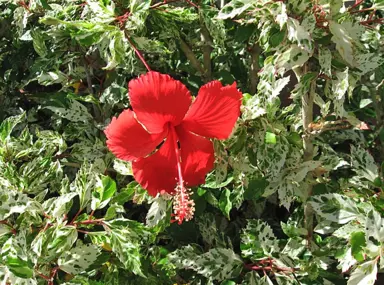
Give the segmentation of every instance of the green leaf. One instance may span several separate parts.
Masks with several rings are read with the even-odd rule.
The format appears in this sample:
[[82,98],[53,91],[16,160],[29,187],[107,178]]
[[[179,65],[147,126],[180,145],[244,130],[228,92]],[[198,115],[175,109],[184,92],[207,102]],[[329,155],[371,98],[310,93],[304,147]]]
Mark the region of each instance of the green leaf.
[[220,209],[226,217],[228,219],[230,219],[230,215],[229,215],[232,208],[232,200],[230,199],[231,195],[231,191],[228,188],[224,188],[221,192],[220,198],[219,201],[219,207]]
[[346,248],[344,253],[342,255],[338,254],[337,257],[337,258],[339,261],[339,268],[341,268],[342,272],[344,272],[348,271],[351,267],[357,263],[357,260],[352,256],[352,252],[351,248]]
[[257,176],[258,177],[251,177],[245,190],[244,197],[244,199],[251,200],[258,200],[263,194],[269,183],[267,179],[265,177],[261,177]]
[[24,194],[20,192],[17,192],[13,190],[9,190],[2,188],[1,187],[0,194],[0,201],[1,205],[0,210],[0,220],[4,220],[6,219],[13,214],[18,213],[18,214],[22,213],[27,209],[28,205],[29,202],[30,204],[30,200],[27,195]]
[[343,117],[347,116],[347,114],[344,108],[345,97],[347,90],[348,92],[349,84],[349,72],[348,68],[344,70],[346,71],[336,73],[336,80],[332,80],[332,94],[330,94],[334,107],[335,114],[339,117]]
[[[300,185],[305,185],[305,180],[308,173],[314,170],[322,164],[321,161],[307,161],[290,168],[286,173],[280,173],[277,179],[269,184],[262,196],[267,197],[271,195],[277,191],[279,196],[280,204],[288,209],[296,196],[300,194]],[[302,199],[306,198],[303,194]]]
[[147,17],[149,13],[149,8],[151,4],[151,0],[132,0],[134,1],[130,1],[130,15],[127,22],[125,26],[128,29],[140,29],[144,28],[145,22]]
[[231,280],[226,280],[220,283],[222,284],[219,285],[236,285],[236,282],[235,282]]
[[81,244],[64,253],[58,260],[58,264],[61,270],[73,275],[79,274],[85,271],[92,266],[97,259],[101,252],[100,248],[94,245],[90,244]]
[[352,166],[360,177],[364,178],[373,183],[375,180],[379,175],[378,167],[375,162],[374,159],[370,153],[366,150],[360,147],[356,147],[353,145],[351,145]]
[[118,214],[122,214],[126,213],[125,209],[122,205],[115,203],[108,208],[106,213],[104,217],[106,220],[110,220],[116,218]]
[[26,231],[20,230],[17,236],[13,236],[6,241],[3,245],[1,251],[1,255],[5,264],[9,270],[11,272],[17,277],[25,279],[30,278],[34,276],[34,272],[32,263],[29,256],[27,241]]
[[230,184],[233,180],[234,179],[233,176],[227,176],[227,178],[226,180],[219,183],[217,183],[216,177],[213,175],[208,175],[206,182],[202,187],[207,188],[214,189],[218,189],[226,186]]
[[68,226],[58,225],[54,227],[50,227],[45,231],[40,232],[31,243],[31,247],[33,251],[37,255],[40,262],[50,262],[55,259],[56,259],[71,248],[76,241],[78,237],[77,231],[74,226]]
[[313,49],[312,37],[304,27],[300,25],[299,21],[293,18],[288,18],[287,25],[287,36],[289,40],[297,44],[299,48],[303,49],[304,50],[309,53],[312,53]]
[[231,19],[241,14],[247,10],[249,8],[253,6],[253,5],[252,1],[248,0],[233,0],[228,3],[224,6],[223,6],[218,15],[218,19],[222,19],[223,20],[227,19]]
[[358,218],[362,218],[363,215],[356,206],[356,202],[352,199],[348,197],[339,194],[333,193],[313,196],[310,202],[316,214],[324,218],[329,221],[335,222],[339,224],[344,224],[349,222]]
[[26,117],[26,113],[25,112],[19,115],[10,117],[1,122],[0,127],[0,140],[3,144],[4,143],[9,139],[12,132],[16,125],[23,121]]
[[55,256],[58,256],[67,251],[70,249],[77,239],[77,237],[78,237],[76,228],[72,226],[59,226],[54,229],[54,230],[52,234],[52,238],[51,239],[47,241],[47,246],[46,248],[48,252],[54,253]]
[[[365,226],[366,250],[367,254],[372,258],[377,258],[383,256],[383,250],[382,250],[384,243],[384,226],[383,224],[384,220],[376,210],[372,209],[373,210],[369,211],[365,222]],[[382,266],[382,262],[380,259],[380,267]]]
[[86,107],[82,104],[75,100],[71,100],[70,99],[68,108],[52,106],[46,106],[45,109],[48,109],[52,111],[60,117],[61,117],[73,122],[82,122],[86,123],[93,118],[92,117]]
[[290,81],[290,76],[289,76],[278,79],[274,82],[272,86],[272,98],[276,98],[286,86]]
[[265,137],[265,142],[268,144],[276,144],[276,135],[274,133],[266,132]]
[[379,213],[375,210],[371,210],[368,214],[367,216],[366,223],[366,240],[369,241],[373,238],[377,241],[381,243],[384,243],[384,220]]
[[370,99],[362,99],[359,104],[359,108],[361,109],[366,107],[372,103],[373,101]]
[[197,219],[197,223],[199,228],[200,233],[205,243],[207,244],[211,247],[217,243],[219,241],[218,236],[218,229],[216,225],[216,223],[215,216],[211,213],[205,213]]
[[356,61],[355,61],[353,49],[354,49],[352,37],[349,34],[347,29],[342,25],[332,20],[330,21],[329,22],[329,28],[331,32],[333,35],[331,40],[336,44],[336,48],[339,52],[342,57],[351,67],[355,67],[356,65]]
[[108,176],[105,176],[101,175],[96,177],[95,189],[92,193],[91,208],[93,210],[105,208],[113,196],[116,191],[116,182]]
[[306,51],[302,49],[298,46],[294,44],[293,44],[287,49],[286,49],[279,54],[278,55],[275,60],[276,67],[283,70],[288,71],[294,68],[302,66],[303,64],[309,60],[310,56],[310,54]]
[[260,276],[254,271],[250,271],[252,272],[248,272],[244,277],[244,280],[242,284],[243,285],[259,285],[260,283]]
[[22,260],[18,258],[7,257],[5,264],[14,275],[21,278],[29,278],[33,277],[34,273],[33,268],[29,267],[27,262]]
[[219,185],[225,181],[228,175],[228,156],[223,144],[218,140],[215,140],[214,143],[215,159],[216,157],[215,166],[215,179],[216,185]]
[[269,256],[278,251],[278,242],[270,226],[266,223],[260,220],[248,220],[247,226],[241,236],[241,251],[243,256],[250,259],[255,260],[262,257]]
[[329,77],[333,76],[332,75],[331,73],[332,59],[332,54],[330,50],[329,49],[322,46],[320,46],[319,49],[319,63],[321,67],[321,71],[326,75]]
[[239,275],[243,267],[243,263],[239,256],[236,255],[232,250],[223,248],[215,248],[201,255],[195,252],[196,251],[189,245],[179,249],[168,255],[170,261],[174,263],[176,267],[186,269],[191,269],[207,278],[210,278],[214,280],[222,281]]
[[87,162],[85,161],[82,165],[76,176],[75,180],[71,183],[70,187],[72,192],[76,192],[79,196],[80,202],[79,208],[84,209],[90,201],[91,199],[91,192],[96,182],[96,178],[94,172],[94,167]]
[[339,13],[340,9],[344,6],[343,0],[330,0],[329,3],[331,15],[334,16]]
[[169,219],[166,218],[168,217],[167,213],[170,208],[170,203],[161,196],[154,198],[153,200],[150,208],[147,214],[146,219],[146,223],[148,227],[154,227],[160,224],[167,222]]
[[63,219],[64,215],[68,214],[73,204],[73,200],[77,195],[77,193],[67,193],[55,198],[48,199],[43,203],[43,207],[46,213],[57,219]]
[[48,52],[47,48],[45,44],[44,37],[42,34],[42,31],[38,30],[34,30],[30,32],[33,40],[33,46],[36,52],[40,57],[44,58],[47,56]]
[[359,262],[364,261],[364,251],[363,249],[366,245],[365,236],[364,232],[353,232],[350,238],[351,249],[353,257]]
[[[38,83],[42,85],[47,86],[55,84],[64,84],[67,80],[67,79],[66,75],[62,72],[58,70],[54,70],[56,71],[50,71],[42,72],[37,76],[38,82]],[[51,110],[59,114],[61,113],[66,114],[64,108],[52,107],[51,106]],[[82,114],[77,114],[78,116]]]
[[115,159],[114,162],[113,167],[119,174],[124,175],[128,175],[132,176],[133,175],[132,170],[132,163],[130,162],[118,159]]
[[[215,8],[209,5],[201,5],[200,4],[199,9],[200,18],[203,23],[207,29],[210,35],[217,44],[218,46],[223,47],[224,47],[224,43],[226,39],[226,31],[224,23],[224,21],[220,20],[217,16],[218,12],[217,8]],[[205,43],[211,45],[214,43]]]
[[111,105],[114,105],[124,100],[125,97],[127,93],[127,88],[126,88],[115,82],[114,82],[104,90],[100,97],[100,102],[103,103],[107,103]]
[[144,274],[141,268],[141,262],[140,245],[144,242],[152,238],[152,233],[140,223],[138,222],[125,219],[118,219],[110,221],[104,223],[111,228],[110,234],[110,241],[112,250],[116,255],[125,268],[133,272],[134,274],[139,275],[144,277]]
[[376,280],[377,272],[377,260],[371,260],[373,261],[368,261],[358,266],[352,273],[348,281],[347,285],[374,285]]

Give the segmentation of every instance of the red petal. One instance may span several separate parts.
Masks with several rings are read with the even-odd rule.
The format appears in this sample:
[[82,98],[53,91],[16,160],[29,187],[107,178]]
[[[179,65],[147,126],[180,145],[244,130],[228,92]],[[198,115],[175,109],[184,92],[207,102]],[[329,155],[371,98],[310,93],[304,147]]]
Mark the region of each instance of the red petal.
[[180,126],[176,127],[176,130],[180,144],[181,154],[181,163],[184,180],[187,187],[191,187],[196,186],[200,184],[204,184],[206,175],[213,168],[214,162],[214,152],[213,143],[209,140],[200,136],[191,133],[185,130],[181,124]]
[[134,112],[130,110],[124,110],[117,119],[114,117],[108,127],[106,128],[105,133],[107,137],[107,145],[111,152],[117,157],[124,160],[133,160],[147,155],[157,148],[155,147],[160,144],[168,133],[165,131],[159,134],[153,135],[149,134],[137,121],[134,116]]
[[179,125],[186,113],[191,103],[191,98],[190,93],[186,87],[179,81],[173,79],[168,75],[161,74],[157,72],[149,72],[146,74],[141,76],[137,79],[131,80],[129,83],[129,95],[130,101],[137,118],[145,127],[150,133],[161,133],[164,129],[166,124],[169,122],[175,125]]
[[132,163],[133,174],[136,180],[143,188],[147,190],[150,195],[155,196],[163,191],[170,193],[172,193],[177,183],[177,162],[175,152],[172,132],[170,132],[164,143],[156,153],[148,157],[140,159]]
[[200,88],[197,98],[192,105],[183,121],[184,127],[192,132],[202,136],[221,139],[225,139],[229,137],[236,121],[240,114],[240,109],[242,94],[236,89],[236,83],[223,87],[219,81],[213,81]]

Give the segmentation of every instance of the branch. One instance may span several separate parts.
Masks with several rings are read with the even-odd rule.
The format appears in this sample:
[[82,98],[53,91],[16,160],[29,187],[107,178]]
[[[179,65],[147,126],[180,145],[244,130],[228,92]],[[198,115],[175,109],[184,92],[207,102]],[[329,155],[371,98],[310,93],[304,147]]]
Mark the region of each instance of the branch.
[[149,9],[155,9],[164,5],[165,5],[175,2],[180,1],[178,0],[167,0],[169,1],[165,1],[157,3],[149,7]]
[[187,58],[190,62],[193,67],[203,76],[204,81],[206,81],[205,75],[205,71],[201,64],[196,57],[192,50],[186,42],[181,38],[180,39],[180,45],[181,49]]
[[205,79],[209,81],[210,80],[212,80],[212,69],[211,54],[213,50],[212,45],[214,43],[201,15],[200,13],[200,19],[201,35],[201,39],[203,43],[203,61],[205,72]]
[[350,11],[357,7],[365,1],[363,0],[357,0],[359,1],[355,1],[355,4],[351,6],[348,10],[349,11]]
[[5,225],[9,227],[13,235],[16,235],[17,233],[16,229],[8,222],[5,220],[1,220],[0,223],[1,224]]
[[[84,66],[87,82],[87,86],[90,94],[94,96],[94,92],[92,86],[92,81],[90,73],[88,69],[89,65],[86,58],[84,56],[83,60]],[[95,118],[96,121],[99,122],[101,121],[101,113],[99,109],[93,103],[92,105],[93,111]]]
[[102,225],[104,224],[104,220],[103,219],[99,219],[89,220],[88,218],[88,220],[77,222],[74,224],[83,225],[92,225],[90,224],[97,225]]
[[244,267],[250,270],[258,271],[262,271],[264,272],[268,271],[273,272],[278,272],[293,273],[298,270],[300,270],[298,268],[282,267],[279,266],[275,264],[273,259],[267,259],[265,260],[261,260],[256,263],[250,264],[244,264]]
[[143,56],[136,47],[132,41],[125,32],[126,38],[133,49],[138,57],[141,61],[148,71],[151,71],[151,69],[148,64],[145,60]]
[[[314,100],[316,84],[316,79],[311,82],[309,93],[303,94],[302,99],[301,106],[303,126],[303,149],[304,147],[303,161],[309,161],[313,159],[314,153],[314,146],[312,141],[312,137],[310,133],[311,129],[311,125],[313,122],[313,112]],[[311,243],[313,235],[313,224],[314,212],[312,206],[305,200],[304,207],[305,226],[307,230],[307,247],[310,248]],[[307,65],[304,65],[303,70],[299,68],[293,69],[298,81],[300,81],[302,74],[307,74]],[[309,183],[307,190],[307,200],[312,195],[313,185]],[[308,172],[307,177],[309,178],[313,176],[313,172]]]
[[87,85],[89,93],[93,95],[94,94],[92,86],[92,81],[91,76],[88,69],[88,63],[85,57],[83,58],[85,73],[86,73]]
[[257,87],[259,79],[258,73],[260,69],[259,62],[260,48],[258,44],[254,44],[250,49],[251,58],[250,75],[250,90],[251,94],[255,94],[257,90]]
[[371,11],[375,9],[374,7],[369,7],[371,8],[360,9],[362,10],[351,11],[350,14],[352,14],[364,12]]
[[368,25],[374,23],[384,23],[384,18],[376,18],[378,19],[373,19],[364,21],[360,21],[360,24],[364,25]]
[[75,222],[78,216],[79,216],[83,209],[79,209],[78,211],[73,218],[69,224],[69,225],[73,225]]
[[43,279],[49,282],[51,281],[51,278],[41,273],[36,271],[36,274]]
[[[368,83],[366,84],[370,91],[371,96],[373,103],[373,107],[375,111],[376,115],[376,129],[377,129],[376,133],[379,134],[379,133],[384,127],[384,102],[381,98],[379,92],[380,87],[381,83],[375,88],[372,84]],[[382,142],[378,145],[379,148],[380,158],[380,162],[381,164],[384,160],[384,143]],[[370,82],[368,78],[365,77],[366,82]]]

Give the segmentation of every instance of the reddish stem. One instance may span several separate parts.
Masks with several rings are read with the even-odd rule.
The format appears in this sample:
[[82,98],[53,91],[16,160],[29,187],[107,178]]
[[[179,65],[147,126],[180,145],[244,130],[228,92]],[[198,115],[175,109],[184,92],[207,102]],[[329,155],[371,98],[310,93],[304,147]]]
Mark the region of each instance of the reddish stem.
[[51,271],[50,277],[52,282],[53,282],[53,280],[56,274],[59,269],[58,265],[57,267],[52,268]]
[[95,224],[99,225],[103,224],[103,220],[101,219],[97,219],[93,220],[89,220],[81,221],[75,224],[79,224],[86,225]]
[[50,226],[53,226],[49,223],[45,223],[47,224],[44,226],[45,227],[41,229],[41,232],[45,232]]
[[[155,4],[151,6],[150,5],[150,9],[155,9],[164,5],[165,5],[172,3],[181,1],[179,0],[168,0],[170,1],[164,0],[165,1],[161,2]],[[185,0],[188,4],[196,8],[199,8],[198,5],[197,5],[190,0]]]
[[116,22],[117,20],[121,28],[123,28],[123,27],[125,23],[128,19],[131,14],[130,12],[126,12],[126,13],[122,15],[115,18]]
[[45,218],[50,219],[51,219],[51,216],[50,216],[46,213],[44,211],[43,215]]
[[364,25],[374,23],[382,23],[384,22],[384,18],[380,18],[376,19],[373,19],[365,21],[361,21],[360,24]]
[[47,276],[41,273],[37,272],[36,272],[38,276],[39,276],[45,280],[49,282],[51,281],[50,277]]
[[196,8],[199,9],[199,7],[194,3],[190,0],[186,0],[187,3]]
[[82,211],[84,209],[79,209],[77,213],[75,215],[72,220],[69,224],[69,225],[73,225],[75,221]]
[[170,1],[163,0],[165,1],[161,2],[155,4],[151,6],[150,5],[150,9],[155,9],[161,6],[169,4],[175,2],[180,1],[178,0],[168,0]]
[[90,214],[88,219],[90,220],[93,216],[95,211],[96,210],[92,210],[92,212]]
[[352,10],[357,7],[363,2],[365,1],[363,0],[358,0],[360,1],[356,0],[354,5],[349,8],[349,10]]
[[17,3],[24,8],[30,13],[31,13],[31,10],[30,10],[28,5],[23,1],[21,1]]
[[374,8],[372,7],[368,8],[362,9],[361,10],[351,11],[350,14],[353,14],[363,12],[374,10]]
[[6,220],[2,220],[1,219],[0,224],[3,224],[7,226],[11,229],[12,234],[16,235],[17,233],[16,229],[7,221]]
[[250,270],[261,271],[263,271],[265,274],[265,271],[269,271],[273,272],[275,271],[286,272],[290,272],[292,273],[296,271],[296,269],[294,268],[284,267],[280,267],[275,265],[273,260],[271,259],[267,259],[269,260],[262,260],[260,261],[256,264],[245,264],[244,267]]
[[374,10],[370,13],[369,18],[369,20],[373,20],[372,19],[375,14],[376,10]]
[[131,39],[127,37],[127,39],[130,44],[134,50],[136,54],[147,69],[149,71],[151,71],[151,69],[140,52],[138,50],[131,40]]

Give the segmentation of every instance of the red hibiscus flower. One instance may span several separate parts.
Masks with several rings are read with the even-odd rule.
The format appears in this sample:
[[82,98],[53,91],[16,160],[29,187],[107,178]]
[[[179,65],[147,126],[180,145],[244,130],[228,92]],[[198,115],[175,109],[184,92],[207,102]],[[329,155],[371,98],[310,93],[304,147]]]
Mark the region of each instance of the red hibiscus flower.
[[240,113],[240,109],[242,94],[236,89],[236,83],[223,87],[219,81],[213,81],[205,85],[199,90],[197,98],[193,102],[189,91],[180,81],[174,80],[170,76],[151,71],[129,82],[129,97],[133,111],[128,109],[123,111],[118,118],[114,118],[105,131],[107,138],[107,146],[115,156],[123,160],[132,161],[133,174],[137,182],[153,196],[165,192],[174,195],[174,206],[175,218],[180,224],[184,219],[189,220],[193,215],[194,205],[189,196],[188,188],[204,183],[206,174],[214,167],[214,153],[213,144],[208,138],[224,139],[228,138]]

